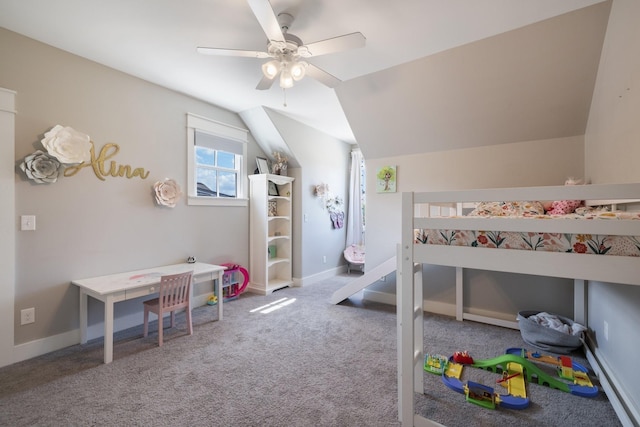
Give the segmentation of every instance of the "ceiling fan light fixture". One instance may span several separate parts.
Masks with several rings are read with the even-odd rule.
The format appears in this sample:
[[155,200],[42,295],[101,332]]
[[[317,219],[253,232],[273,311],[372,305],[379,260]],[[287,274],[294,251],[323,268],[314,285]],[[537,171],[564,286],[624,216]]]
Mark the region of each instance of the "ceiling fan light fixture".
[[264,76],[270,79],[274,79],[280,70],[281,66],[279,62],[275,60],[272,60],[267,62],[262,65],[262,69]]
[[283,89],[287,89],[293,87],[293,84],[294,80],[289,69],[285,67],[282,71],[280,75],[280,85]]
[[300,62],[295,62],[291,65],[290,69],[290,73],[293,80],[298,81],[302,79],[305,75],[306,72],[307,62],[303,61],[298,61]]

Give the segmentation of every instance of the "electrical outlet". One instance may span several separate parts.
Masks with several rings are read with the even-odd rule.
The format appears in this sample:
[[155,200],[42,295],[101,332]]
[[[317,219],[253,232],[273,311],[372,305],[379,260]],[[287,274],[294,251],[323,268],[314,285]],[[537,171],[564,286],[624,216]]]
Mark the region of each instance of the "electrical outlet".
[[21,325],[23,325],[30,324],[35,322],[35,308],[29,308],[21,310]]
[[604,338],[607,342],[609,338],[609,331],[608,322],[606,321],[604,321],[603,328],[603,332]]
[[326,263],[327,261],[327,260],[326,256],[323,256],[323,263]]

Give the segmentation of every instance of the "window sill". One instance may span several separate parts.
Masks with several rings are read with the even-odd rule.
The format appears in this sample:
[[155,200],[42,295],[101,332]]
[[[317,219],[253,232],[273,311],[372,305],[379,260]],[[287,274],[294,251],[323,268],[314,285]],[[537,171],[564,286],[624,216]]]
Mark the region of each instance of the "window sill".
[[188,196],[187,203],[190,206],[223,206],[240,207],[244,207],[248,206],[248,199],[244,198],[216,198],[198,197]]

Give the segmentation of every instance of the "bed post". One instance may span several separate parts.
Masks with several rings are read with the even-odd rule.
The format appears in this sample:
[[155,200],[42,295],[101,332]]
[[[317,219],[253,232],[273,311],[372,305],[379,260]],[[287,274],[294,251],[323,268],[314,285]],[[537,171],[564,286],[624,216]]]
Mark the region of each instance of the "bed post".
[[398,365],[399,369],[398,388],[398,413],[399,421],[406,425],[413,425],[414,411],[414,310],[415,303],[414,298],[413,242],[413,193],[404,192],[402,196],[402,241],[397,262],[398,266],[397,291],[397,318],[399,323],[398,346]]
[[463,267],[455,267],[456,281],[456,320],[461,321],[464,319],[463,314],[464,316],[463,286]]
[[574,321],[586,327],[587,327],[588,316],[587,309],[588,305],[587,294],[587,281],[579,279],[574,279]]

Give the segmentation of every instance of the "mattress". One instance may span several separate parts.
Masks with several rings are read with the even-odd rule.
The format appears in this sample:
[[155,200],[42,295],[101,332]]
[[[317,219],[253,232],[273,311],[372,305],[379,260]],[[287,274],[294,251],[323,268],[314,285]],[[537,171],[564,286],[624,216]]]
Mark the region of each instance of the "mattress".
[[[640,236],[630,236],[533,232],[521,232],[492,230],[428,229],[416,229],[414,239],[415,243],[441,245],[507,249],[587,254],[625,256],[640,257]],[[557,219],[562,218],[567,220],[578,219],[603,220],[640,220],[640,212],[614,212],[589,210],[572,214],[559,216],[539,215],[509,216],[507,218],[532,220],[537,219],[543,221],[552,218]]]

